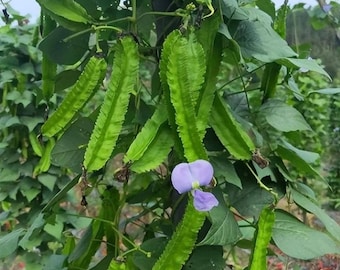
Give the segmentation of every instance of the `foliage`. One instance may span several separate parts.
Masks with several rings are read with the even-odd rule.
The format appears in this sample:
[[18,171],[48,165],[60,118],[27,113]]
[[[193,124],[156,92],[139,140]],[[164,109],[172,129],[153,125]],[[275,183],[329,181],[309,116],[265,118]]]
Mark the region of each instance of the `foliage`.
[[[0,187],[2,228],[0,243],[6,247],[0,257],[10,259],[20,256],[31,269],[165,269],[222,269],[226,268],[223,250],[224,245],[234,247],[248,241],[252,254],[248,268],[265,267],[267,247],[270,241],[287,254],[300,259],[309,259],[329,253],[340,253],[340,227],[321,209],[311,188],[304,183],[303,178],[323,178],[314,167],[321,147],[311,149],[306,146],[310,141],[325,136],[307,114],[319,114],[309,104],[317,104],[321,83],[300,74],[306,67],[327,79],[328,75],[314,59],[307,60],[284,41],[287,6],[276,12],[272,2],[266,0],[240,4],[235,1],[127,1],[123,2],[102,0],[39,0],[42,10],[42,25],[35,28],[25,25],[13,27],[8,24],[0,29],[6,38],[1,40],[1,118]],[[208,187],[220,203],[208,212],[195,210],[192,193],[179,195],[171,186],[170,173],[178,163],[194,162],[200,159],[209,160],[214,169],[214,177]],[[323,232],[310,228],[288,212],[278,209],[278,201],[284,197],[317,216],[327,229]],[[80,213],[84,207],[88,212],[87,216]]]

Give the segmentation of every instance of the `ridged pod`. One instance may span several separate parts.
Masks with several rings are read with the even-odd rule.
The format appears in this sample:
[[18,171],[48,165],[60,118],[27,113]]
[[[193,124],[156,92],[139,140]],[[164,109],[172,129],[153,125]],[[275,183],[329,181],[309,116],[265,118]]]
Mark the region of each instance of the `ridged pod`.
[[164,270],[162,269],[180,270],[187,260],[192,252],[194,245],[196,241],[198,232],[202,226],[205,219],[205,212],[199,212],[195,209],[193,205],[192,200],[189,200],[184,216],[162,254],[153,267],[152,270]]
[[[197,40],[194,32],[189,32],[186,36],[176,30],[168,36],[165,41],[162,53],[162,61],[160,67],[160,76],[163,84],[169,89],[170,97],[175,113],[175,121],[178,128],[178,132],[182,142],[186,159],[190,162],[200,159],[207,159],[207,155],[202,142],[202,138],[198,130],[195,107],[198,101],[199,93],[203,83],[206,70],[206,64],[204,50]],[[184,216],[162,254],[155,264],[152,269],[157,270],[165,269],[180,270],[192,252],[196,241],[198,232],[204,223],[206,213],[197,211],[194,207],[192,198],[190,196]]]
[[[175,110],[175,120],[178,127],[178,131],[184,148],[184,154],[188,161],[190,162],[200,158],[206,159],[207,156],[200,137],[198,130],[196,118],[195,108],[201,87],[204,81],[204,77],[206,69],[204,60],[205,58],[203,49],[197,41],[195,35],[192,31],[186,36],[182,35],[177,29],[174,34],[179,38],[174,38],[175,42],[169,52],[164,48],[162,56],[165,55],[168,61],[167,65],[160,65],[161,70],[161,79],[164,75],[162,74],[165,72],[166,79],[170,92],[170,96],[171,102]],[[162,70],[166,67],[166,71]]]
[[131,164],[130,170],[139,173],[145,172],[154,169],[160,165],[165,160],[173,145],[173,138],[171,135],[170,129],[167,123],[163,123],[159,128],[152,141],[148,145],[148,146],[138,160],[136,160]]
[[43,150],[42,155],[38,163],[35,167],[33,171],[33,175],[34,177],[40,174],[40,173],[48,171],[51,165],[51,153],[53,148],[55,144],[55,139],[50,137],[44,149]]
[[129,162],[133,162],[139,160],[143,155],[155,138],[161,125],[167,120],[167,114],[166,109],[163,102],[159,104],[151,118],[147,121],[130,146],[124,158],[125,163]]
[[77,81],[73,87],[69,91],[60,105],[57,109],[49,118],[44,124],[41,129],[43,135],[50,137],[54,136],[66,127],[70,123],[77,112],[84,106],[94,93],[101,83],[105,76],[107,64],[103,58],[96,56],[92,56],[89,60]]
[[261,212],[258,222],[257,227],[255,244],[253,252],[251,258],[250,270],[267,269],[267,264],[266,260],[267,252],[267,248],[271,238],[272,234],[272,230],[275,220],[275,214],[274,210],[270,207],[265,207]]
[[126,36],[118,41],[113,65],[113,69],[104,101],[102,105],[87,147],[84,158],[84,166],[87,171],[92,171],[97,170],[103,167],[108,159],[109,159],[121,130],[127,109],[131,92],[133,91],[137,81],[138,75],[139,62],[138,47],[134,40],[130,36]]

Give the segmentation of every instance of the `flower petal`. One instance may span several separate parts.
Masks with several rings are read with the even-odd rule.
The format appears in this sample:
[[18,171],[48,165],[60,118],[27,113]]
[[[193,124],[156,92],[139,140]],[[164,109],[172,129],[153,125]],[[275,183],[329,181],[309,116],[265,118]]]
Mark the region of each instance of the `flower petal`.
[[177,191],[181,194],[190,191],[192,188],[192,184],[194,180],[190,171],[188,163],[181,163],[177,165],[176,165],[172,172],[171,178],[172,184]]
[[326,4],[322,6],[322,8],[325,13],[329,13],[332,8],[332,5],[328,4]]
[[187,192],[200,186],[207,186],[211,181],[213,177],[213,167],[208,161],[204,160],[197,160],[191,163],[181,163],[176,166],[175,167],[172,172],[171,179],[173,185],[176,190],[181,194]]
[[189,167],[192,177],[194,181],[198,181],[200,186],[208,186],[212,180],[214,171],[212,166],[208,161],[204,160],[196,160],[196,161],[189,163]]
[[218,205],[219,202],[213,194],[209,192],[204,192],[200,190],[194,190],[193,192],[194,202],[194,206],[196,210],[201,211],[210,211],[213,207]]

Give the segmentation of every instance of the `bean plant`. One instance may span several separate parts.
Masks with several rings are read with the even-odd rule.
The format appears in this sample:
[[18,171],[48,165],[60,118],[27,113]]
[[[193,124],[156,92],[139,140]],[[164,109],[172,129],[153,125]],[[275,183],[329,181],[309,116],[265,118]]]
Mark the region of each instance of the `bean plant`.
[[[320,208],[313,190],[299,176],[311,177],[317,181],[326,181],[313,166],[318,160],[318,154],[295,144],[295,137],[315,132],[302,114],[304,98],[308,100],[310,93],[298,92],[297,75],[307,71],[331,79],[318,62],[294,51],[286,42],[286,17],[289,10],[286,2],[277,10],[270,0],[249,1],[211,0],[182,1],[160,0],[121,1],[103,0],[36,0],[42,9],[40,24],[32,34],[28,47],[32,52],[7,78],[5,73],[1,73],[1,157],[0,169],[1,221],[10,217],[12,221],[2,228],[0,242],[6,248],[0,254],[2,259],[28,258],[27,254],[42,254],[28,269],[171,269],[228,269],[225,248],[232,249],[239,246],[251,250],[247,270],[266,269],[268,251],[277,249],[294,258],[309,259],[328,254],[340,253],[340,226]],[[287,210],[292,203],[318,217],[325,227],[325,231],[318,231],[304,224],[295,213]],[[8,41],[1,41],[2,50],[16,51],[21,48],[8,48]],[[9,62],[1,62],[1,69],[9,71]],[[10,23],[1,30],[10,36]],[[300,97],[298,106],[289,101]],[[22,68],[24,63],[31,68],[30,73]]]

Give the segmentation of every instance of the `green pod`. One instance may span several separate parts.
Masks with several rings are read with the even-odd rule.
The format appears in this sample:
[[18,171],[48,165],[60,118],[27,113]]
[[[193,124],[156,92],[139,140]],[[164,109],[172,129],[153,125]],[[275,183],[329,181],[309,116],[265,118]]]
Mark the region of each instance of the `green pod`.
[[42,157],[43,152],[43,148],[36,134],[33,131],[29,133],[29,141],[32,148],[34,152],[37,156]]
[[[54,93],[55,87],[55,80],[57,69],[57,65],[49,59],[47,55],[43,53],[42,66],[42,94],[46,101],[49,101],[50,99]],[[43,19],[43,32],[42,36],[45,37],[50,33],[56,28],[56,23],[49,15],[42,13]]]
[[222,99],[219,95],[216,95],[213,105],[210,118],[210,124],[213,129],[221,142],[228,151],[232,155],[236,158],[242,160],[248,160],[252,157],[252,153],[255,149],[255,146],[248,134],[244,131],[242,127],[237,121],[232,114],[231,110],[228,104],[224,103]]
[[172,237],[169,241],[165,249],[160,257],[156,262],[152,269],[153,270],[164,270],[162,269],[180,270],[187,260],[192,252],[194,245],[196,241],[198,232],[202,226],[204,222],[205,218],[205,213],[196,210],[193,205],[192,198],[190,198],[183,218]]
[[152,141],[150,142],[140,158],[132,163],[130,170],[139,173],[149,171],[156,168],[164,162],[170,151],[174,143],[170,132],[169,127],[167,123],[163,123],[161,127],[160,126]]
[[93,171],[102,168],[110,157],[117,140],[120,133],[127,109],[130,95],[134,89],[138,78],[139,60],[138,47],[134,40],[130,36],[126,36],[118,41],[113,65],[113,69],[104,101],[102,105],[87,147],[84,158],[84,165],[87,171]]
[[168,86],[169,86],[171,102],[175,110],[175,120],[178,127],[179,137],[181,138],[184,150],[184,154],[189,162],[200,158],[207,159],[207,156],[198,131],[195,108],[201,87],[204,81],[204,77],[206,69],[204,52],[202,46],[197,42],[194,33],[189,33],[189,37],[183,36],[177,38],[175,43],[172,47],[168,57],[168,61],[166,73],[166,78]]
[[157,107],[154,113],[151,118],[147,121],[130,146],[124,158],[124,163],[133,162],[140,159],[153,141],[157,135],[158,131],[160,127],[167,119],[167,112],[163,102],[157,106]]
[[272,229],[274,224],[275,218],[275,213],[273,207],[265,207],[261,212],[258,222],[257,226],[255,243],[253,251],[251,258],[250,270],[259,270],[259,269],[263,270],[267,269],[267,264],[266,260],[267,252],[267,248],[272,236]]
[[102,57],[94,56],[89,59],[89,60],[80,76],[75,84],[69,91],[60,105],[57,109],[49,118],[44,124],[41,129],[43,135],[50,137],[55,135],[66,127],[72,120],[77,112],[84,106],[94,93],[101,83],[105,76],[106,70],[107,65],[105,61]]
[[165,105],[167,109],[168,119],[169,124],[171,128],[171,133],[173,138],[175,142],[174,147],[177,153],[182,155],[183,151],[183,147],[180,139],[177,133],[177,127],[175,119],[175,112],[174,108],[171,103],[169,87],[167,81],[167,72],[168,68],[169,56],[172,50],[172,48],[176,42],[181,36],[180,31],[174,29],[167,37],[163,43],[163,49],[162,47],[161,57],[159,65],[159,76],[164,97],[165,101]]
[[270,98],[274,98],[275,97],[276,89],[277,84],[281,68],[281,65],[274,62],[266,64],[263,74],[261,82],[261,91],[263,91],[263,96],[262,103],[263,103]]
[[43,172],[47,172],[51,165],[51,153],[53,148],[55,144],[55,140],[54,138],[50,138],[47,143],[45,148],[44,149],[41,157],[38,163],[35,167],[33,173],[34,176],[36,176]]

